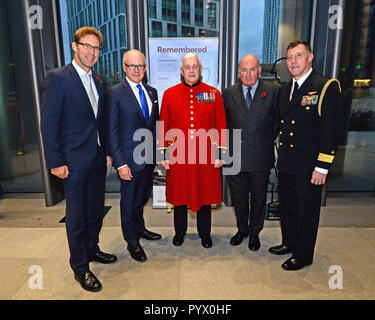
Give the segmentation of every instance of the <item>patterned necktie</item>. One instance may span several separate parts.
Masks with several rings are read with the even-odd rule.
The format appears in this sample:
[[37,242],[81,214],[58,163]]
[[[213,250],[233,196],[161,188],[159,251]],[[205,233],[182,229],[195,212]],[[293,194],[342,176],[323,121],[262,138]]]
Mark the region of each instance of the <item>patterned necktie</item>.
[[297,81],[296,81],[294,85],[293,91],[292,94],[291,100],[293,100],[293,99],[296,95],[299,89],[299,87]]
[[[97,116],[98,110],[98,105],[95,94],[92,88],[91,80],[91,76],[90,74],[86,74],[87,85],[88,91],[88,95],[96,120]],[[97,142],[99,146],[101,146],[98,131],[97,134]]]
[[149,113],[147,101],[144,93],[139,83],[136,87],[138,88],[139,92],[139,96],[143,113],[147,124],[149,120]]
[[252,88],[253,87],[248,87],[248,90],[246,96],[246,103],[249,110],[252,100],[251,92]]

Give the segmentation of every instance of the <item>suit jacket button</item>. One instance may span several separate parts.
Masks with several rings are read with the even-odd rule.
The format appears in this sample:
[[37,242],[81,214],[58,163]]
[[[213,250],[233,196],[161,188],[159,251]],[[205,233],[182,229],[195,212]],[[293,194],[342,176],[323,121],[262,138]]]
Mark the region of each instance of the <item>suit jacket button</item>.
[[293,136],[295,134],[292,132],[290,132],[290,136]]
[[292,144],[289,146],[292,148],[294,148],[294,145]]

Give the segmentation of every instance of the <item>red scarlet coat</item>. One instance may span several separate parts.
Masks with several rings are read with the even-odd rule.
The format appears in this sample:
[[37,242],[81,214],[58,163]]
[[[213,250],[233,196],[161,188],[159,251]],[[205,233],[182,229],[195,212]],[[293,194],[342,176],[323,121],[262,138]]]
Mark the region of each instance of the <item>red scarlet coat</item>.
[[163,122],[158,131],[158,149],[169,153],[170,163],[170,168],[167,172],[166,200],[175,206],[188,205],[192,211],[197,211],[204,205],[222,203],[222,195],[220,169],[214,167],[215,154],[218,148],[226,149],[226,133],[220,131],[227,128],[223,101],[219,91],[203,82],[199,82],[191,87],[185,83],[181,83],[165,91],[163,98],[159,121]]

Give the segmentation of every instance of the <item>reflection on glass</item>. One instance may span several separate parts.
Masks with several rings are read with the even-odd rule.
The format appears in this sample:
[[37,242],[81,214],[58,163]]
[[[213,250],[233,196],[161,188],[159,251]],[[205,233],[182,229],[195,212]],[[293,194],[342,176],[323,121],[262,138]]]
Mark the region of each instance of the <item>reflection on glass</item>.
[[[84,26],[92,26],[97,28],[103,35],[104,40],[102,46],[102,50],[98,62],[95,67],[95,71],[102,75],[106,80],[109,86],[121,80],[124,75],[121,65],[123,52],[127,50],[125,15],[125,0],[113,0],[109,1],[95,0],[81,1],[63,0],[60,2],[61,12],[61,26],[68,25],[67,29],[63,28],[63,33],[65,53],[65,64],[70,63],[73,58],[73,53],[70,47],[76,30]],[[66,6],[66,10],[62,9]]]
[[30,68],[28,61],[25,57],[27,50],[25,30],[19,26],[23,24],[23,17],[18,13],[22,11],[22,3],[18,1],[0,1],[0,38],[2,39],[0,49],[0,168],[0,183],[5,192],[42,192],[43,190],[36,130],[36,123],[33,105],[33,98],[29,72]]
[[346,145],[341,147],[344,149],[343,155],[343,159],[339,159],[340,171],[329,180],[328,187],[328,191],[360,191],[375,192],[375,58],[374,36],[375,24],[375,5],[374,1],[368,0],[361,0],[361,15],[360,30],[357,34],[351,30],[344,29],[343,37],[349,37],[353,36],[352,43],[358,43],[358,47],[352,50],[356,55],[356,59],[350,70],[348,66],[343,66],[340,73],[345,80],[349,74],[354,73],[354,82],[349,85],[353,85],[351,109],[346,140]]
[[149,34],[151,38],[161,37],[219,37],[220,0],[196,0],[192,1],[188,0],[148,0]]

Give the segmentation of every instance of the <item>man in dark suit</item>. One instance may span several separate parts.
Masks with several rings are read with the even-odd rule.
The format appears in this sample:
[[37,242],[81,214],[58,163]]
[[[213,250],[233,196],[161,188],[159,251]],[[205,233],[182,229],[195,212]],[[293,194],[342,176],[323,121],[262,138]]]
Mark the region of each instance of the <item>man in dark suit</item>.
[[[236,246],[242,242],[243,238],[249,236],[248,249],[255,251],[260,248],[259,234],[263,227],[264,222],[267,190],[270,170],[274,165],[274,141],[278,133],[277,102],[278,88],[271,85],[259,79],[261,68],[258,58],[253,55],[246,55],[241,61],[239,67],[239,76],[241,81],[223,91],[223,96],[229,130],[241,129],[241,141],[232,142],[232,132],[230,132],[230,154],[233,150],[233,143],[241,143],[241,168],[239,174],[230,176],[229,184],[231,193],[231,198],[235,209],[238,231],[231,239],[230,244]],[[249,191],[251,191],[251,208],[249,211]]]
[[[152,184],[152,175],[154,168],[156,121],[159,115],[157,90],[142,83],[147,67],[144,54],[136,50],[130,50],[124,53],[123,68],[127,78],[110,88],[107,95],[109,134],[109,142],[114,165],[121,180],[121,223],[124,239],[129,244],[127,248],[132,258],[143,263],[147,259],[146,255],[139,242],[140,237],[149,240],[160,240],[162,236],[146,229],[143,214],[143,208],[150,195]],[[144,134],[146,140],[141,142],[134,137],[136,133]],[[145,146],[143,154],[139,153],[141,143]]]
[[71,64],[48,73],[43,86],[43,105],[41,117],[41,125],[46,163],[52,174],[64,180],[66,203],[66,225],[67,235],[70,252],[70,264],[76,279],[84,289],[91,291],[99,291],[102,286],[100,282],[89,269],[89,262],[112,263],[116,261],[118,257],[100,251],[98,244],[100,232],[104,215],[104,199],[106,172],[106,167],[111,161],[106,155],[106,141],[103,128],[103,118],[105,95],[105,84],[92,70],[99,57],[100,46],[102,42],[102,36],[96,28],[85,27],[76,31],[72,45],[74,53],[74,58]]
[[319,222],[322,188],[325,183],[328,170],[334,159],[342,132],[343,114],[341,90],[339,82],[335,79],[328,79],[316,73],[312,68],[313,55],[309,44],[302,41],[294,41],[287,46],[287,65],[293,79],[280,89],[279,101],[280,113],[280,144],[278,161],[280,209],[282,234],[282,244],[268,249],[273,254],[281,255],[292,253],[291,257],[281,265],[283,269],[293,271],[312,264]]

